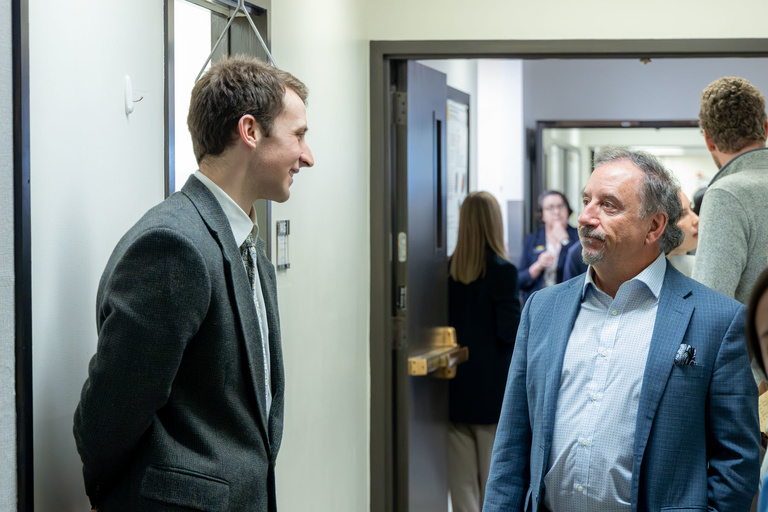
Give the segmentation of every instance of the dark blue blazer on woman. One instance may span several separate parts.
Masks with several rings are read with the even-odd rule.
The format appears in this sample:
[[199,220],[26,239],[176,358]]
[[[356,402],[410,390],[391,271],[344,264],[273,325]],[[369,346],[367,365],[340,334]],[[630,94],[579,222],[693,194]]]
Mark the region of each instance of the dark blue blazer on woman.
[[458,344],[469,347],[469,360],[458,367],[456,377],[449,383],[449,416],[451,421],[476,424],[496,424],[499,419],[506,381],[520,318],[520,304],[518,299],[517,270],[515,266],[489,250],[486,260],[486,275],[468,284],[457,282],[449,277],[449,324],[456,329]]
[[[544,288],[544,273],[540,274],[535,280],[531,277],[528,269],[538,258],[540,254],[546,250],[546,243],[545,228],[541,227],[536,232],[532,233],[525,238],[524,245],[518,272],[518,280],[520,289],[522,293],[522,301],[524,305],[531,293]],[[559,283],[563,282],[563,272],[566,265],[566,256],[572,245],[579,242],[578,233],[576,229],[567,225],[567,231],[569,239],[568,244],[562,247],[558,259],[556,282]]]

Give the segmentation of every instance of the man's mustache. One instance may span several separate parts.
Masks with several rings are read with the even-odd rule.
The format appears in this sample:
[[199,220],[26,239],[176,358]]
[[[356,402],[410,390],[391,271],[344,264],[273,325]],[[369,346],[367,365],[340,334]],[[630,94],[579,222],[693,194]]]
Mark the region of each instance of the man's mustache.
[[578,233],[580,237],[597,239],[604,242],[605,238],[603,234],[597,232],[596,229],[589,226],[580,226],[578,229]]

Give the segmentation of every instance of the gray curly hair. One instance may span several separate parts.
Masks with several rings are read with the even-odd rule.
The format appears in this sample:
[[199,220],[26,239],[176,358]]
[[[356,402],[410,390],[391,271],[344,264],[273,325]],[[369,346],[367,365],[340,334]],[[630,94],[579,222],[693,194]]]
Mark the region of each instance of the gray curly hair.
[[667,224],[664,232],[658,241],[659,248],[664,254],[668,254],[682,243],[685,235],[681,228],[677,224],[682,214],[682,205],[677,193],[679,186],[673,175],[652,155],[646,152],[617,146],[607,146],[600,149],[594,160],[594,168],[607,163],[619,160],[628,160],[644,173],[643,185],[640,194],[642,205],[640,214],[642,218],[661,212],[667,214]]

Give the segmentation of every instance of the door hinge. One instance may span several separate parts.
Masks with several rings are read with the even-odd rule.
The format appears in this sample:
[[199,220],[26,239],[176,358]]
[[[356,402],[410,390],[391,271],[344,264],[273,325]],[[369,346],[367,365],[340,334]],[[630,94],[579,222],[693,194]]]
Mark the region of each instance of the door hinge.
[[407,348],[407,320],[403,317],[393,317],[392,332],[393,336],[392,345],[393,350],[402,350]]
[[395,124],[401,125],[405,125],[407,121],[407,92],[394,92],[393,99],[393,117]]
[[396,298],[396,308],[401,311],[407,310],[407,289],[405,285],[400,285],[397,287]]

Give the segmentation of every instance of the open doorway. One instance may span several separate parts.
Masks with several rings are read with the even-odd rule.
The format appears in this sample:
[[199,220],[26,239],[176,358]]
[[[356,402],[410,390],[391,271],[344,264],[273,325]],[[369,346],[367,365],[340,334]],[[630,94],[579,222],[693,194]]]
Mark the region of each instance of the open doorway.
[[[581,191],[586,184],[592,171],[594,155],[600,147],[611,145],[620,145],[642,150],[653,155],[674,174],[687,197],[694,197],[696,191],[706,186],[718,171],[706,147],[697,120],[672,122],[656,121],[641,122],[569,121],[551,122],[537,121],[536,144],[532,157],[535,161],[532,183],[536,188],[534,196],[544,190],[558,190],[563,192],[571,205],[578,205],[581,200]],[[577,212],[573,213],[571,224],[575,223]]]
[[[371,42],[371,341],[371,511],[401,510],[392,495],[399,468],[391,456],[397,431],[392,416],[393,386],[397,385],[392,348],[396,343],[392,319],[393,290],[392,255],[393,245],[392,207],[396,191],[393,185],[393,147],[390,136],[393,106],[389,91],[393,63],[398,60],[468,58],[519,59],[525,64],[557,67],[555,61],[565,67],[554,71],[550,79],[538,87],[523,87],[520,105],[541,107],[537,113],[524,112],[525,126],[543,120],[574,119],[612,119],[619,121],[633,119],[695,119],[697,111],[691,116],[691,104],[696,107],[701,89],[714,79],[731,73],[714,69],[711,78],[706,78],[684,104],[655,104],[666,113],[660,116],[647,110],[647,102],[618,95],[616,100],[641,111],[640,115],[618,115],[609,101],[590,106],[581,101],[578,77],[589,86],[599,81],[595,76],[566,72],[565,68],[577,68],[589,61],[612,60],[618,68],[623,64],[642,64],[641,59],[670,63],[676,68],[680,61],[670,59],[739,59],[745,57],[768,58],[768,39],[756,40],[638,41],[473,41]],[[535,192],[532,183],[535,160],[532,156],[536,137],[523,135],[517,142],[517,151],[500,148],[499,165],[504,165],[504,150],[523,160],[520,177],[522,199],[528,212]],[[589,115],[560,116],[551,114],[549,102],[554,97],[569,99],[576,111],[586,108]],[[669,92],[680,83],[666,81],[653,84],[656,90]],[[618,79],[625,75],[616,67],[612,77]],[[527,96],[530,91],[537,91],[534,97]]]

